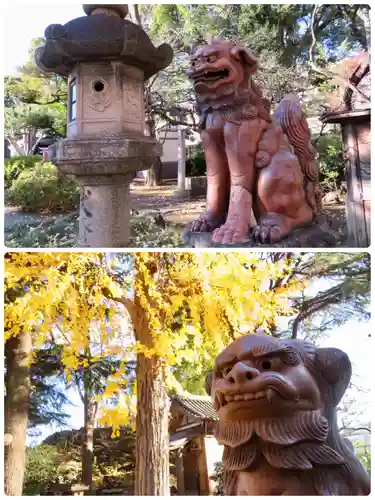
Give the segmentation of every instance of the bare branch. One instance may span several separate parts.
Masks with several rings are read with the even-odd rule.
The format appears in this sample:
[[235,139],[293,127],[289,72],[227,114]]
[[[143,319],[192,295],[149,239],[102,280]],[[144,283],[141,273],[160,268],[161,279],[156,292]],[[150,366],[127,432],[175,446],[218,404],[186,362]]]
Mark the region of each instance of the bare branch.
[[325,71],[321,68],[317,66],[313,60],[313,51],[315,47],[317,42],[314,29],[315,19],[316,13],[318,9],[322,5],[314,5],[311,22],[311,29],[312,43],[309,49],[309,63],[311,67],[314,71],[319,73],[323,75],[327,78],[331,79],[335,78],[345,86],[345,88],[350,88],[354,92],[358,93],[365,100],[370,103],[371,99],[362,92],[354,85],[349,81],[337,74],[327,69]]

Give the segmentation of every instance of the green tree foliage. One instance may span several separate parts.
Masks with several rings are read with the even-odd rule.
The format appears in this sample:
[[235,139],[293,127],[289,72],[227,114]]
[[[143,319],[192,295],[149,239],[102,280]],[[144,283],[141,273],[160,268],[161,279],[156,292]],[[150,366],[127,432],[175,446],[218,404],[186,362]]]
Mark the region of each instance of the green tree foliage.
[[64,410],[65,405],[71,404],[69,399],[66,395],[66,391],[59,377],[62,367],[59,359],[58,348],[54,347],[48,347],[36,352],[34,362],[31,366],[30,375],[29,422],[28,420],[29,434],[37,426],[50,424],[54,423],[61,427],[66,427],[69,416]]
[[[148,27],[150,35],[156,39],[166,41],[172,45],[175,50],[175,59],[181,65],[187,64],[188,56],[194,46],[206,40],[211,35],[235,39],[246,44],[259,56],[265,72],[275,76],[268,86],[272,95],[276,94],[278,100],[283,93],[293,90],[298,92],[314,81],[308,75],[308,66],[309,50],[312,41],[311,22],[314,5],[308,4],[268,5],[263,4],[239,5],[233,4],[205,5],[177,4],[160,4],[151,6],[141,7],[144,23]],[[354,51],[367,48],[365,25],[359,15],[365,6],[357,5],[321,5],[315,14],[314,31],[317,42],[313,53],[323,65],[343,58]],[[179,78],[172,69],[168,90],[178,86]]]
[[[18,154],[31,154],[33,148],[40,137],[49,136],[57,138],[66,135],[67,80],[57,75],[40,71],[33,60],[33,54],[36,47],[44,42],[44,38],[36,38],[31,41],[28,60],[19,70],[19,76],[6,76],[4,82],[4,134]],[[23,147],[17,143],[18,139],[23,136],[27,137]]]
[[23,492],[23,495],[32,496],[39,495],[47,491],[50,486],[58,482],[59,474],[58,468],[63,458],[63,454],[53,447],[46,445],[42,445],[32,448],[28,448],[26,452],[26,463]]
[[67,107],[67,79],[52,73],[46,73],[40,70],[36,65],[34,59],[34,54],[35,48],[45,43],[45,38],[40,37],[30,40],[29,57],[25,64],[19,68],[19,74],[17,77],[9,76],[5,78],[5,99],[9,104],[9,100],[16,100],[22,103],[29,104],[47,105],[57,103],[59,103]]
[[371,477],[371,448],[368,446],[364,446],[363,443],[357,443],[357,455],[360,460],[367,471],[370,477]]
[[[27,449],[27,457],[23,495],[44,495],[49,494],[53,491],[68,494],[70,485],[80,482],[81,468],[81,448],[83,441],[83,429],[72,431],[63,431],[57,432],[47,437],[42,444]],[[95,428],[93,444],[93,481],[95,494],[100,495],[102,490],[115,488],[134,490],[135,448],[135,433],[129,428],[123,427],[117,437],[112,436],[112,430],[108,428]]]
[[326,133],[328,134],[321,135],[316,143],[316,148],[318,153],[318,157],[320,168],[320,183],[324,191],[334,191],[342,189],[345,178],[345,169],[343,161],[343,149],[341,136],[334,133]]

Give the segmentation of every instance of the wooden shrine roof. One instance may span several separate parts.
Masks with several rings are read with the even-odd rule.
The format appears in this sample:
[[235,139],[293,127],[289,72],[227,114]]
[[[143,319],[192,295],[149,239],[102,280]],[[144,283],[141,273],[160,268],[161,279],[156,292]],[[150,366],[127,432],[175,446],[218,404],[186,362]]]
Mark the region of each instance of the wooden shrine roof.
[[193,395],[189,396],[174,395],[173,400],[180,404],[183,409],[195,417],[197,417],[206,420],[218,420],[218,417],[212,406],[210,397]]

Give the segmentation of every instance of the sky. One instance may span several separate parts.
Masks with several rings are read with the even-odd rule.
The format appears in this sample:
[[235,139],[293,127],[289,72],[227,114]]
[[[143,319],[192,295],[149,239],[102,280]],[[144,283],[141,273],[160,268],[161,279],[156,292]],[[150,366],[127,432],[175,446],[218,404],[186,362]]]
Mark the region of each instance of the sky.
[[47,26],[51,24],[64,24],[73,19],[78,17],[85,16],[81,3],[74,3],[56,4],[52,2],[47,4],[21,4],[7,1],[4,9],[3,28],[5,49],[4,54],[4,71],[5,75],[13,75],[17,74],[17,68],[25,63],[28,58],[28,51],[32,38],[44,37],[44,32]]

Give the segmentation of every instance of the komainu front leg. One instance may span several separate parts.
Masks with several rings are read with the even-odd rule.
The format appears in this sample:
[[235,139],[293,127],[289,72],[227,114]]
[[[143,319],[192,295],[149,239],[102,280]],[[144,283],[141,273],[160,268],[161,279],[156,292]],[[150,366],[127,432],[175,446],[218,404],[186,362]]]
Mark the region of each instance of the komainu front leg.
[[229,190],[230,188],[229,171],[226,154],[221,141],[217,139],[216,135],[211,134],[204,130],[201,137],[204,150],[207,169],[207,210],[192,224],[191,229],[194,232],[211,232],[222,225],[225,221],[226,214],[228,207]]
[[212,241],[216,244],[234,244],[243,242],[249,240],[250,229],[256,224],[253,212],[253,194],[255,179],[254,160],[259,139],[267,125],[266,121],[259,118],[238,123],[228,122],[225,126],[224,132],[225,146],[230,173],[231,183],[231,190],[227,220],[224,225],[214,231]]
[[249,239],[249,228],[255,224],[252,207],[253,203],[253,196],[248,190],[240,185],[235,185],[231,187],[231,190],[228,215],[225,224],[215,230],[212,239],[213,243],[226,244],[231,244],[245,241]]

